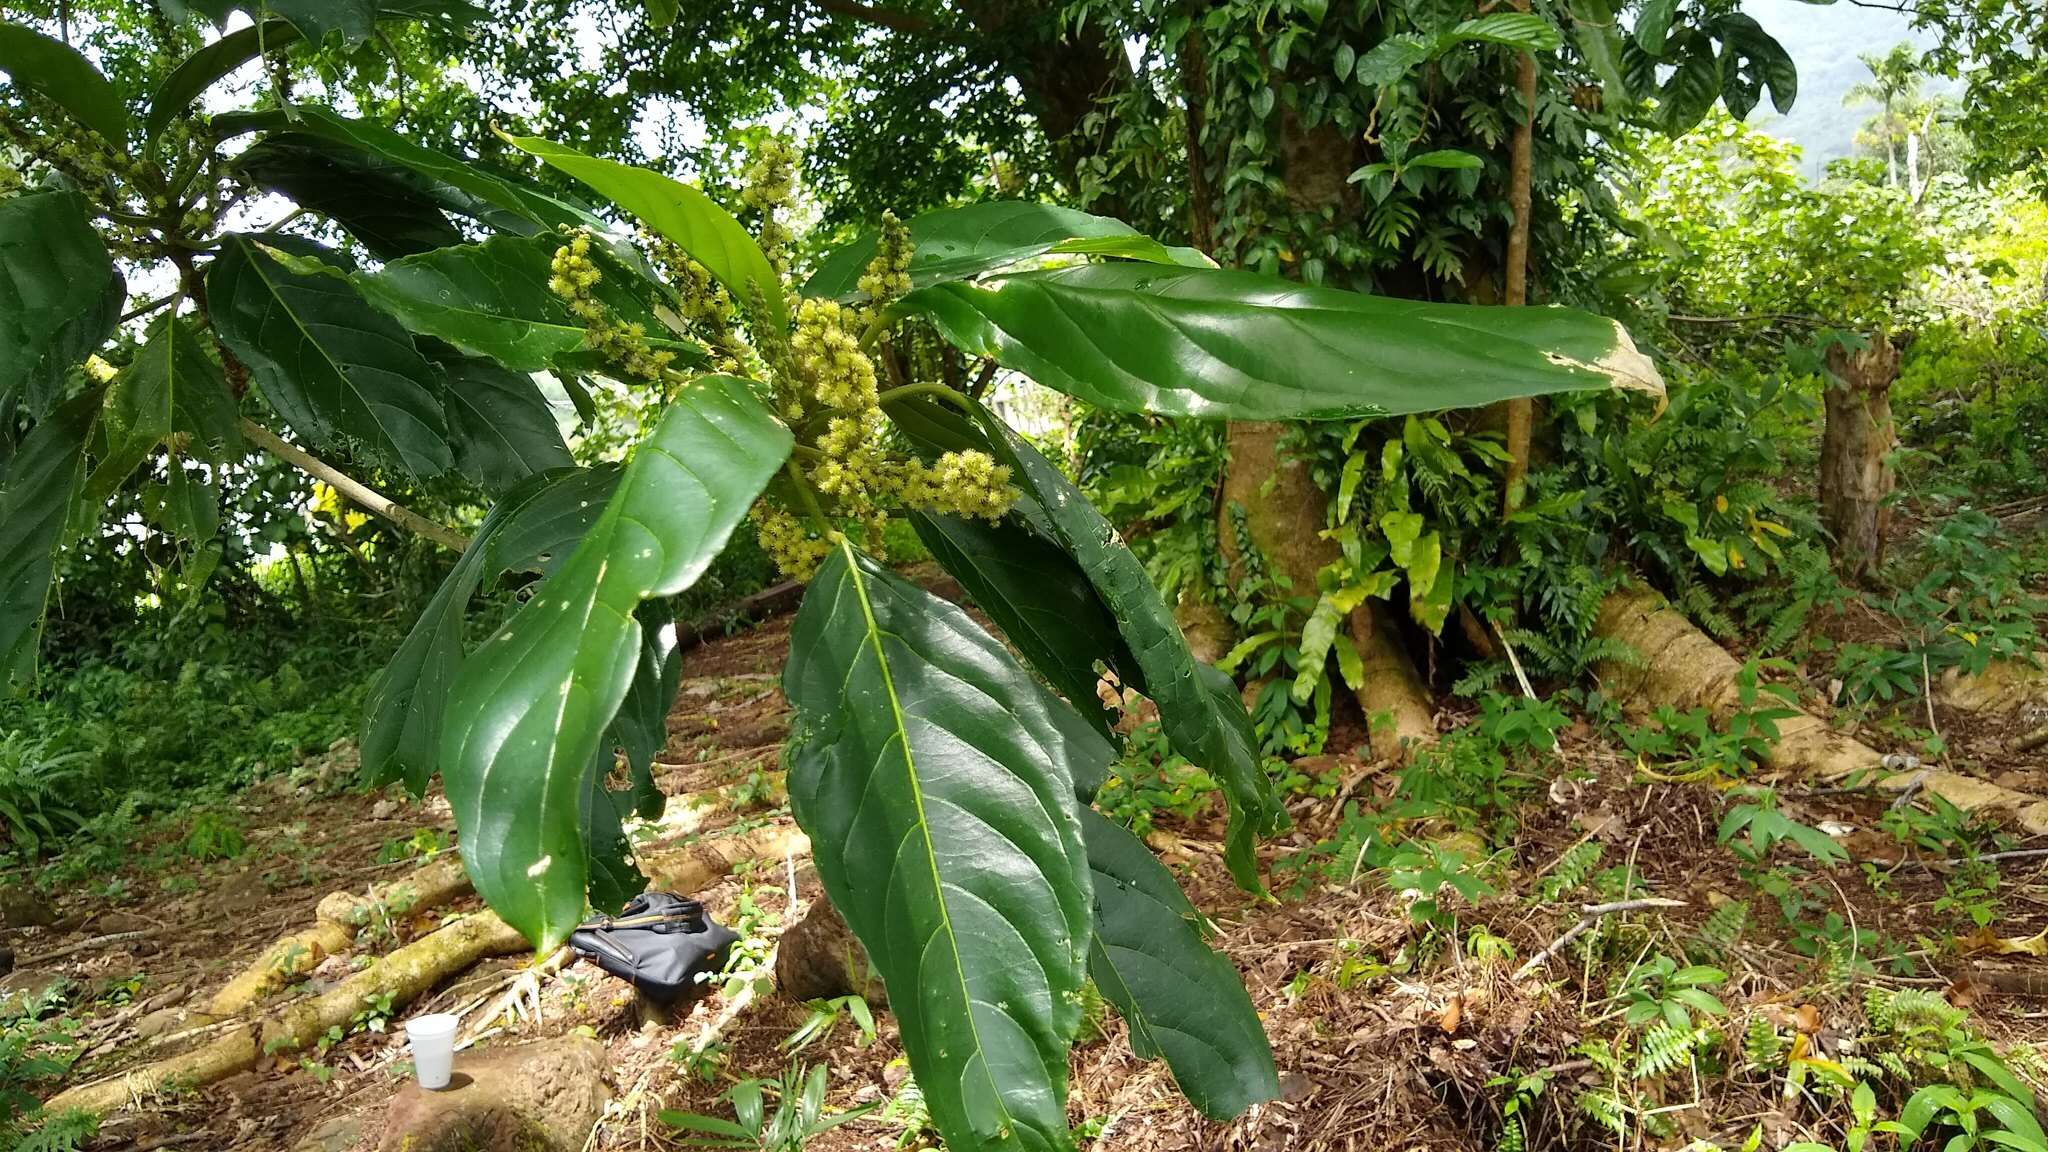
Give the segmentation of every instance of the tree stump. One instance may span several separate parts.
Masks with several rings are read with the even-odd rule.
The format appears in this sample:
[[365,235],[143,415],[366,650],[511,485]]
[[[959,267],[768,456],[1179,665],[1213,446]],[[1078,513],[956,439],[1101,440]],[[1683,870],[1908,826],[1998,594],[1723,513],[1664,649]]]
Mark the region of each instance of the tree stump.
[[1872,576],[1882,564],[1889,510],[1884,503],[1894,484],[1887,458],[1897,441],[1888,391],[1900,372],[1900,353],[1888,336],[1877,333],[1863,350],[1850,350],[1837,343],[1827,351],[1826,361],[1829,377],[1824,392],[1825,415],[1819,492],[1823,524],[1831,535],[1836,569],[1845,578],[1860,582]]

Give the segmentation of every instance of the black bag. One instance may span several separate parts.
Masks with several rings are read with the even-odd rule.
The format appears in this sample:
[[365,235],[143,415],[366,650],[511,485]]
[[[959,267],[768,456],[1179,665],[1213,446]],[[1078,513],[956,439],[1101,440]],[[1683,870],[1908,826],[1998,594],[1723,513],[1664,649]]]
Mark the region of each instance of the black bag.
[[582,923],[569,939],[569,946],[577,955],[594,960],[602,970],[628,982],[651,999],[666,1006],[691,995],[700,987],[697,976],[721,971],[737,934],[709,919],[699,902],[664,892],[646,892],[634,898],[617,917],[601,916]]

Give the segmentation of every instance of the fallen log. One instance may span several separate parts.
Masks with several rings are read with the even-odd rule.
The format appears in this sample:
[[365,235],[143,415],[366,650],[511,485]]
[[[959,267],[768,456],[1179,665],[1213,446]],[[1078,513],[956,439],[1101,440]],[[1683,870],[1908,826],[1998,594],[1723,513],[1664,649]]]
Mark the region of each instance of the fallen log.
[[745,863],[758,859],[774,860],[809,854],[809,838],[791,822],[765,825],[734,836],[698,840],[685,845],[652,847],[639,856],[637,863],[653,888],[689,895],[707,888]]
[[522,951],[527,945],[523,936],[491,912],[483,912],[458,921],[397,950],[320,995],[289,1005],[264,1019],[246,1023],[196,1049],[101,1081],[69,1089],[44,1103],[45,1111],[53,1115],[76,1109],[101,1114],[149,1101],[170,1087],[201,1087],[254,1067],[262,1055],[294,1051],[311,1044],[336,1026],[346,1029],[372,999],[387,996],[394,1009],[412,1001],[447,976],[488,957]]
[[362,929],[378,915],[404,914],[443,906],[472,892],[472,886],[458,856],[450,851],[406,877],[372,888],[368,894],[335,891],[320,899],[313,927],[282,937],[213,995],[205,1009],[206,1014],[218,1018],[237,1016],[295,978],[311,971],[329,956],[349,950]]
[[[1737,681],[1743,665],[1656,593],[1640,584],[1611,593],[1603,604],[1594,634],[1626,643],[1640,656],[1640,663],[1605,662],[1595,670],[1607,695],[1638,715],[1664,704],[1682,711],[1698,707],[1723,720],[1743,708]],[[2048,800],[1960,774],[1938,770],[1881,776],[1883,755],[1854,738],[1833,730],[1825,721],[1796,708],[1794,716],[1777,722],[1779,739],[1766,755],[1773,766],[1831,780],[1870,772],[1877,788],[1895,792],[1918,786],[1969,812],[2005,811],[2028,834],[2048,834]]]
[[[69,1089],[44,1104],[51,1115],[74,1109],[103,1113],[149,1100],[168,1086],[199,1087],[252,1068],[263,1055],[303,1049],[336,1026],[346,1028],[367,1004],[388,994],[393,1008],[407,1004],[445,979],[488,957],[517,952],[527,946],[523,937],[493,913],[483,912],[460,920],[400,948],[318,996],[288,1004],[268,1016],[237,1025],[198,1048],[95,1083]],[[791,823],[765,825],[742,834],[646,852],[638,862],[655,887],[690,893],[706,888],[750,860],[801,855],[809,851],[808,838]],[[323,902],[329,912],[345,911],[344,904]]]

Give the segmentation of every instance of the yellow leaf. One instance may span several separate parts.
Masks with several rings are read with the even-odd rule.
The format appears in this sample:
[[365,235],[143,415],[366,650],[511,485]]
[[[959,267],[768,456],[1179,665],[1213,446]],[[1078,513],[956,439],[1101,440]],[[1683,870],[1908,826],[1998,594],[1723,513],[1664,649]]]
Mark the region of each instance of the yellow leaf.
[[1715,498],[1715,506],[1718,511],[1724,513],[1728,511],[1729,507],[1729,503],[1725,495],[1717,494]]

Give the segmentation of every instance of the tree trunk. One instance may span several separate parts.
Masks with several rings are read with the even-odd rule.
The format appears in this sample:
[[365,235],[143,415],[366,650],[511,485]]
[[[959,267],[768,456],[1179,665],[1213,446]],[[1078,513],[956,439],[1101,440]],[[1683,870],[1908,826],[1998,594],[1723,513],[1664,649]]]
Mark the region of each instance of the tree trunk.
[[[1515,128],[1510,159],[1509,196],[1513,216],[1506,254],[1504,304],[1512,307],[1526,304],[1531,219],[1533,208],[1533,122],[1537,75],[1534,54],[1522,52],[1518,58],[1517,91],[1525,114]],[[1505,449],[1508,455],[1503,488],[1503,516],[1514,513],[1522,503],[1530,459],[1534,420],[1534,400],[1525,397],[1505,401]],[[1515,0],[1514,7],[1521,12],[1529,11],[1529,0]]]
[[[1320,536],[1326,525],[1327,499],[1303,462],[1287,457],[1279,444],[1289,425],[1273,422],[1232,422],[1228,431],[1230,462],[1224,481],[1224,508],[1219,536],[1225,556],[1235,568],[1240,560],[1229,506],[1242,506],[1249,543],[1263,556],[1274,573],[1286,578],[1295,594],[1315,594],[1317,569],[1341,556],[1338,546]],[[1388,621],[1376,622],[1369,604],[1354,611],[1350,627],[1365,670],[1365,684],[1355,695],[1369,722],[1381,715],[1392,720],[1368,733],[1375,756],[1397,761],[1416,745],[1435,741],[1432,699]]]
[[1832,537],[1836,568],[1845,578],[1860,581],[1872,576],[1882,564],[1890,510],[1884,504],[1894,482],[1886,459],[1896,440],[1888,393],[1899,372],[1899,351],[1886,335],[1872,335],[1868,348],[1852,351],[1837,344],[1827,352],[1828,378],[1824,392],[1825,420],[1821,457],[1820,498],[1823,523]]
[[1206,103],[1209,91],[1206,57],[1201,40],[1202,32],[1199,22],[1191,21],[1179,50],[1179,64],[1183,86],[1185,145],[1188,159],[1190,244],[1206,254],[1213,253],[1215,244],[1213,199],[1209,186],[1206,153],[1202,139],[1206,133]]

